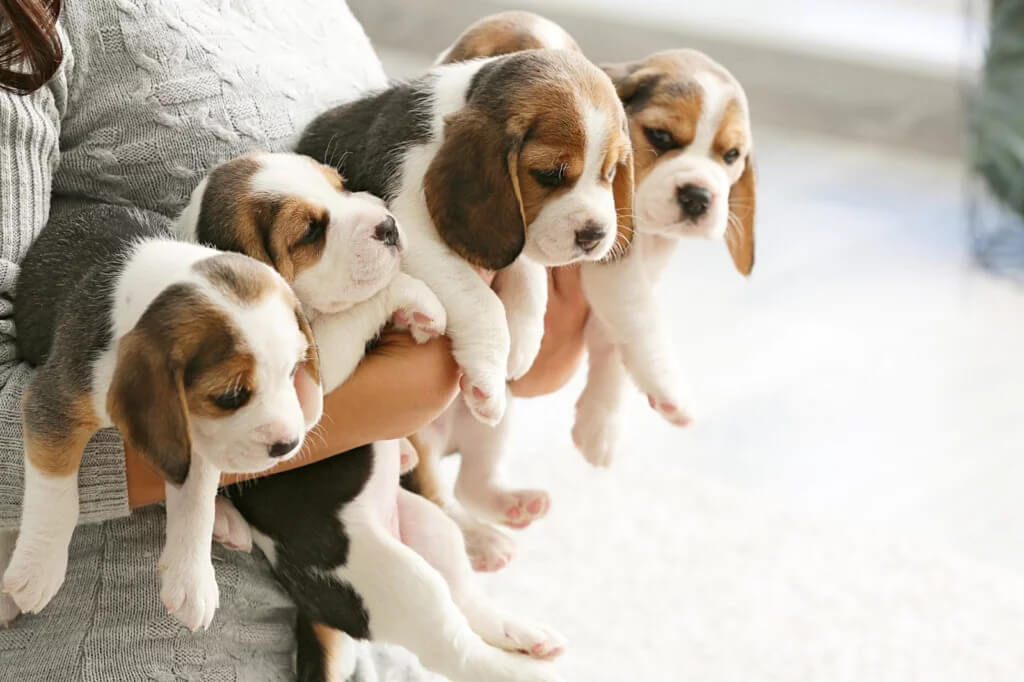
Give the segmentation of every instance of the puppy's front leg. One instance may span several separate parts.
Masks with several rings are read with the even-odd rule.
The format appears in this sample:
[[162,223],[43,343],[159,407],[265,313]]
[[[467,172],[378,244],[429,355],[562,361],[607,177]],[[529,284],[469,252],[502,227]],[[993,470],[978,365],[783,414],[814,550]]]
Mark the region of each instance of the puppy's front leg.
[[508,364],[508,380],[520,379],[531,367],[539,351],[544,332],[544,317],[547,303],[548,281],[546,268],[521,255],[513,263],[496,274],[493,287],[504,306],[510,337],[510,350]]
[[162,576],[161,598],[169,613],[193,631],[209,627],[219,603],[219,591],[212,562],[211,551],[215,514],[215,500],[221,472],[202,457],[193,455],[185,483],[179,487],[168,483],[166,487],[166,543],[160,561]]
[[69,546],[79,514],[78,489],[78,470],[83,450],[97,428],[88,396],[74,394],[68,387],[73,384],[47,364],[37,372],[30,385],[24,401],[25,485],[21,523],[13,555],[3,577],[3,587],[23,613],[35,613],[45,607],[58,591],[65,578]]
[[637,387],[646,394],[652,407],[668,421],[677,426],[687,426],[692,420],[692,408],[669,344],[669,336],[660,319],[661,312],[654,297],[653,286],[643,269],[641,258],[628,256],[614,263],[585,263],[582,267],[582,285],[592,311],[602,323],[604,329],[619,350],[622,361]]
[[318,346],[323,349],[320,355],[321,383],[325,394],[337,388],[350,376],[366,353],[366,343],[376,336],[391,314],[388,293],[384,290],[340,313],[318,316],[311,321],[311,328]]
[[423,236],[404,253],[403,268],[407,273],[425,282],[440,300],[447,312],[447,335],[451,338],[454,358],[464,372],[462,397],[474,416],[483,423],[494,425],[500,421],[505,411],[506,401],[505,388],[510,342],[504,308],[497,296],[466,261],[449,249],[435,236]]

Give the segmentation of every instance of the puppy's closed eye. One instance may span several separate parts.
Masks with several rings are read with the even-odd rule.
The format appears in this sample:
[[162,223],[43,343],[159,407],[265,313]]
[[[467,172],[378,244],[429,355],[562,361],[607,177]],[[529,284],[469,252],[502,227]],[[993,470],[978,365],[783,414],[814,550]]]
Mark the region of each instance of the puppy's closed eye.
[[541,185],[548,188],[556,188],[562,186],[567,181],[566,167],[563,165],[557,168],[551,169],[534,169],[530,171],[531,176]]
[[311,217],[308,223],[306,231],[303,234],[295,243],[298,246],[303,246],[316,244],[324,240],[329,223],[329,214],[325,213],[318,216]]
[[222,410],[227,411],[235,411],[245,406],[251,398],[251,389],[241,385],[233,387],[224,393],[214,395],[210,397],[212,403]]

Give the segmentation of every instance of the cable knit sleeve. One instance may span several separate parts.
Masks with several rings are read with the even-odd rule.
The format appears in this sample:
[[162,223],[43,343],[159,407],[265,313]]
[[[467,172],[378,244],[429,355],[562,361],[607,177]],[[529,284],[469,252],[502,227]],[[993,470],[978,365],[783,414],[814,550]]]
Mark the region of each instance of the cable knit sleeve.
[[[47,86],[29,95],[19,96],[0,89],[0,529],[16,527],[19,519],[23,485],[23,449],[21,419],[21,403],[25,388],[31,376],[32,369],[18,358],[13,311],[16,304],[15,288],[20,262],[35,237],[46,223],[50,212],[52,177],[59,161],[60,124],[67,98],[67,69],[63,67]],[[81,515],[80,522],[93,522],[127,515],[129,511],[122,444],[116,431],[105,430],[95,437],[85,452],[79,475]]]

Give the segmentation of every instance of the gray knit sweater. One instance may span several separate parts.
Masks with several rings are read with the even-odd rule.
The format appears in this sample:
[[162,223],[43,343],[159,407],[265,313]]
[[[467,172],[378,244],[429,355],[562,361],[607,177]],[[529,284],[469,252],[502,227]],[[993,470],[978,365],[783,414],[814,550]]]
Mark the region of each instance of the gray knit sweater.
[[[18,264],[52,212],[68,211],[84,200],[135,206],[171,217],[183,208],[192,189],[214,164],[252,150],[281,150],[308,120],[331,105],[384,83],[383,71],[363,31],[342,0],[73,0],[65,2],[61,25],[67,59],[47,87],[24,97],[0,91],[0,506],[0,528],[17,527],[22,487],[21,397],[31,371],[17,356],[13,312]],[[162,543],[164,513],[157,507],[129,516],[121,443],[115,430],[100,433],[86,449],[80,473],[81,524],[72,543],[68,580],[52,604],[40,616],[20,618],[9,632],[0,631],[0,680],[232,680],[287,679],[292,663],[291,606],[257,557],[217,550],[215,556],[223,603],[210,632],[193,636],[164,614],[158,595],[157,557]]]

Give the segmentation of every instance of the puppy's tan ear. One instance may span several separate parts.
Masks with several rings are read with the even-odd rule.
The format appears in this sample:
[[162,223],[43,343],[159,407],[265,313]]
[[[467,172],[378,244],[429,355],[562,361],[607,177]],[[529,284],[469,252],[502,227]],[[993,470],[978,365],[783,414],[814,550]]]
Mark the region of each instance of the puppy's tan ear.
[[145,328],[138,327],[120,339],[116,366],[107,399],[107,409],[127,445],[135,451],[167,480],[178,485],[184,483],[189,471],[191,456],[190,424],[183,380],[184,369],[171,361],[164,344],[155,339]]
[[729,195],[729,223],[725,235],[727,244],[736,269],[745,276],[749,275],[753,268],[755,257],[755,247],[754,228],[756,208],[756,185],[753,153],[745,158],[745,168],[739,179],[732,185]]
[[601,64],[600,67],[609,77],[614,85],[621,100],[625,101],[632,97],[636,89],[637,79],[631,78],[632,74],[637,71],[637,65],[631,61],[623,63]]
[[295,378],[295,386],[307,431],[319,421],[323,411],[323,391],[319,363],[318,347],[315,342],[311,328],[305,316],[300,308],[296,307],[295,314],[300,329],[306,337],[308,344],[305,361],[301,364]]
[[617,218],[617,235],[614,247],[609,255],[609,261],[625,255],[631,244],[634,233],[634,173],[633,154],[631,153],[625,157],[617,169],[613,184],[613,193]]
[[441,236],[447,245],[472,264],[491,270],[500,269],[512,263],[525,245],[525,220],[517,172],[521,137],[507,133],[497,121],[473,108],[449,116],[445,124],[445,139],[424,177],[424,189],[429,212]]

